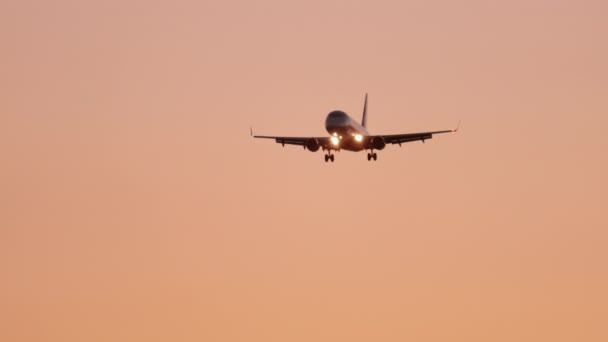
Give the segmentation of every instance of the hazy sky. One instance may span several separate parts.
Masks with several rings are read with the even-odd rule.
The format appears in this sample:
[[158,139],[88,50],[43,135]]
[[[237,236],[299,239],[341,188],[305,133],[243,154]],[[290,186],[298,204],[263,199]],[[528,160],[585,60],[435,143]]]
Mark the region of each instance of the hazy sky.
[[[1,0],[0,15],[0,341],[608,341],[608,327],[608,1],[277,1],[56,1]],[[324,163],[322,154],[249,138],[249,124],[261,135],[323,135],[325,115],[339,108],[359,118],[365,92],[370,94],[368,122],[371,133],[400,133],[451,128],[462,119],[461,132],[378,152],[379,160],[369,164],[364,153],[340,152],[333,164]]]

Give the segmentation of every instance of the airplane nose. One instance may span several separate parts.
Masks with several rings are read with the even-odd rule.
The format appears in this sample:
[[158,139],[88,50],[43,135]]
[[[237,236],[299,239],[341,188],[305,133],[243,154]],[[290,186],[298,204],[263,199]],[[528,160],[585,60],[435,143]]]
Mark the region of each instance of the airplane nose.
[[347,120],[347,114],[342,111],[334,111],[330,113],[329,113],[327,117],[326,122],[328,124],[337,125],[344,124]]
[[326,126],[329,127],[335,127],[340,126],[344,124],[344,118],[336,117],[332,116],[328,116],[326,120]]

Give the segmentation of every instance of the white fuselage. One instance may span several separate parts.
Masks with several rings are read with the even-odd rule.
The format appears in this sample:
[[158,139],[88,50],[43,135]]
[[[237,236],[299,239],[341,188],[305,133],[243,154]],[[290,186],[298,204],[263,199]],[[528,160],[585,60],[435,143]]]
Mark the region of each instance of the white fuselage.
[[342,111],[334,111],[329,113],[325,122],[326,129],[331,136],[339,139],[338,149],[342,149],[352,151],[360,151],[364,149],[362,142],[369,134],[365,127],[364,127],[355,120]]

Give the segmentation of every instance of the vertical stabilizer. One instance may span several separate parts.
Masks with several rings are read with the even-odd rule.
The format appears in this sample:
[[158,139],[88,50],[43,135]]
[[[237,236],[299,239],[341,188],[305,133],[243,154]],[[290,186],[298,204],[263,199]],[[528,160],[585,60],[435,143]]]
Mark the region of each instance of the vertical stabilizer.
[[366,127],[367,123],[367,109],[368,95],[366,92],[365,99],[363,112],[361,124],[364,127]]

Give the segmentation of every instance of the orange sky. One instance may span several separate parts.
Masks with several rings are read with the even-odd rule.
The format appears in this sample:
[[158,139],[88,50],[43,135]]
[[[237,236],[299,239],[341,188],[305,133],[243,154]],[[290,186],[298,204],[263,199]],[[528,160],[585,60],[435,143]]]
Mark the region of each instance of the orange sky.
[[[608,341],[608,197],[608,43],[607,1],[310,1],[294,3],[274,0],[224,2],[190,1],[51,1],[5,0],[0,3],[0,335],[2,341],[540,341]],[[451,128],[462,119],[461,132],[381,151],[377,162],[369,164],[364,153],[340,152],[334,164],[325,164],[322,154],[249,138],[250,123],[259,134],[323,135],[325,115],[336,108],[360,117],[365,92],[370,92],[368,125],[372,133],[400,133]]]

